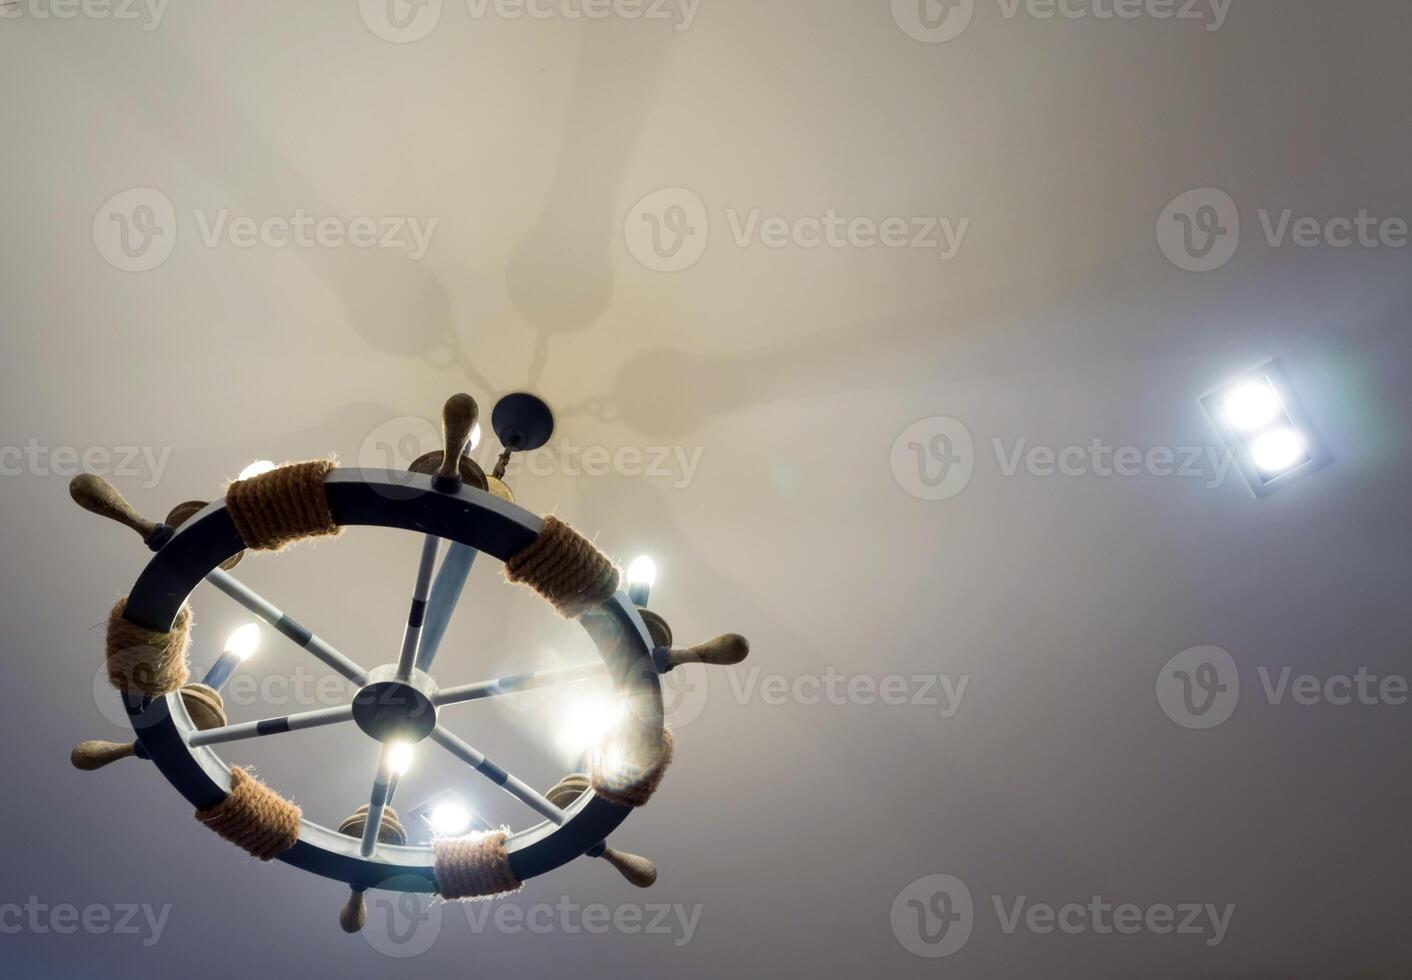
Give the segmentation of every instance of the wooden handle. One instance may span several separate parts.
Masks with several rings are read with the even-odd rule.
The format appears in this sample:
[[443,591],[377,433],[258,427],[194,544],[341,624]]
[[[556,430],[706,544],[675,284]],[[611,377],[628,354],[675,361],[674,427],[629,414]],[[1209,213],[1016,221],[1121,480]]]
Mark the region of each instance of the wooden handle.
[[650,887],[657,880],[658,872],[652,862],[646,858],[638,855],[619,851],[606,845],[600,856],[621,873],[630,884],[642,888]]
[[746,638],[737,634],[725,634],[699,645],[684,649],[670,649],[666,656],[667,669],[670,670],[687,663],[700,663],[718,666],[734,665],[743,661],[749,654],[749,644]]
[[443,434],[445,447],[439,473],[442,477],[454,478],[459,476],[459,461],[466,449],[478,417],[478,405],[469,394],[459,393],[448,399],[443,410]]
[[71,751],[71,763],[77,768],[84,771],[94,771],[121,759],[134,756],[137,743],[117,743],[99,740],[91,740],[80,743]]
[[89,474],[80,474],[72,479],[69,486],[72,499],[86,510],[125,525],[136,531],[146,540],[156,529],[157,525],[141,516],[110,483],[100,477]]
[[359,932],[364,927],[366,920],[366,911],[363,891],[351,888],[349,897],[339,914],[339,924],[345,932],[351,934]]

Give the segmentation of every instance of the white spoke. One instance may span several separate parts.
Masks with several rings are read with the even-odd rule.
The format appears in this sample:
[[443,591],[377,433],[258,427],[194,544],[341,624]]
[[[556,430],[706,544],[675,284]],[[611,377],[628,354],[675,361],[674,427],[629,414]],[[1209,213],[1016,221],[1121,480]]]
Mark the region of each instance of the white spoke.
[[600,661],[563,668],[513,675],[439,690],[432,698],[437,706],[460,703],[564,683],[569,683],[605,675],[607,669]]
[[375,850],[393,780],[391,768],[391,745],[384,745],[381,750],[376,777],[373,784],[360,847],[360,852],[363,857],[371,857]]
[[557,825],[562,825],[567,819],[566,814],[530,786],[497,765],[476,749],[439,725],[429,737],[501,787],[505,791]]
[[428,534],[424,539],[411,606],[396,669],[397,679],[405,680],[410,676],[416,659],[426,608],[428,591],[441,539]]
[[341,675],[360,686],[366,682],[366,671],[323,640],[289,617],[282,611],[226,572],[218,568],[210,572],[205,579],[297,645],[306,650]]
[[430,591],[424,625],[416,659],[417,669],[428,671],[438,651],[453,612],[478,553],[475,549],[458,542],[451,542],[438,570]]
[[353,716],[352,705],[343,705],[286,716],[224,726],[194,733],[188,740],[188,744],[193,747],[226,743],[270,735],[321,727],[351,720]]

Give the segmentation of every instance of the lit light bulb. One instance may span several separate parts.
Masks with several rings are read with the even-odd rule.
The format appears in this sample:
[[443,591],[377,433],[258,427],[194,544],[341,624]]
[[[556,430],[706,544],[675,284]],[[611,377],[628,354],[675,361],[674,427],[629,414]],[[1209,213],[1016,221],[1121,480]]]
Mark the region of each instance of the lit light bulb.
[[1222,409],[1226,419],[1233,428],[1240,432],[1252,432],[1271,423],[1281,411],[1280,400],[1268,381],[1263,379],[1241,383],[1222,403]]
[[1256,466],[1265,473],[1271,474],[1283,472],[1308,457],[1307,443],[1300,434],[1289,428],[1279,428],[1259,436],[1251,443],[1250,450],[1251,457]]
[[638,607],[646,607],[656,578],[656,564],[649,556],[643,555],[634,559],[629,567],[627,575],[627,590],[629,599]]
[[472,429],[466,451],[467,454],[476,450],[480,443],[482,436],[482,431],[480,423],[476,422]]
[[388,765],[391,774],[399,777],[405,775],[411,766],[413,757],[413,746],[408,743],[396,743],[389,746],[388,759]]
[[627,575],[628,586],[644,586],[649,589],[655,584],[656,576],[656,568],[654,560],[645,554],[634,559],[630,564]]
[[226,640],[224,651],[230,653],[242,662],[248,659],[256,651],[261,636],[259,626],[255,623],[247,623],[233,631]]
[[276,468],[275,464],[269,460],[256,460],[245,467],[238,476],[236,480],[245,480],[271,471]]
[[470,828],[472,816],[468,808],[458,802],[448,801],[437,804],[428,815],[428,819],[434,831],[441,836],[458,836],[463,834]]
[[601,696],[578,701],[561,715],[555,741],[566,754],[577,756],[598,745],[624,718],[626,711],[624,703],[615,697]]

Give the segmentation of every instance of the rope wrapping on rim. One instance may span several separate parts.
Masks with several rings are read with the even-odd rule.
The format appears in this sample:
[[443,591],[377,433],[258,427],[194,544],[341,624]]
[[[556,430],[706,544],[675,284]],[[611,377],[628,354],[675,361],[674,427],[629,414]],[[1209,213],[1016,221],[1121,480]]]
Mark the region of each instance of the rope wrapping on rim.
[[298,841],[301,811],[298,806],[280,796],[242,768],[236,767],[231,769],[232,789],[223,801],[208,809],[195,811],[196,818],[219,835],[262,861],[269,861],[293,846]]
[[337,465],[332,459],[326,459],[286,464],[263,474],[229,483],[225,498],[227,510],[246,548],[251,550],[277,552],[305,538],[337,535],[341,529],[335,522],[328,503],[323,480]]
[[660,742],[655,746],[642,745],[632,749],[625,749],[619,745],[611,745],[595,754],[591,776],[592,789],[601,797],[620,806],[635,808],[645,805],[658,788],[673,757],[674,739],[670,729],[664,727]]
[[110,684],[124,693],[155,697],[180,689],[190,677],[187,657],[192,619],[189,607],[184,603],[170,631],[164,632],[148,630],[124,619],[127,597],[121,597],[110,611],[106,640],[106,663]]
[[503,570],[507,581],[526,585],[548,600],[564,618],[577,618],[594,609],[613,596],[618,588],[620,572],[614,563],[568,524],[551,515],[543,517],[543,526],[536,539],[506,562]]
[[434,871],[438,894],[448,900],[489,898],[502,896],[519,890],[522,883],[511,868],[504,844],[509,835],[508,827],[484,834],[453,838],[433,839]]

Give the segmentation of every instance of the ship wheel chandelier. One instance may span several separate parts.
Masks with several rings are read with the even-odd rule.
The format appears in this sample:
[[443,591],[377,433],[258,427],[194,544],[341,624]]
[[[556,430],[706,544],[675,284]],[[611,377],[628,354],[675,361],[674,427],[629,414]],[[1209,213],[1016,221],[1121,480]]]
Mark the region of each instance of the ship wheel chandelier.
[[[405,471],[339,467],[330,459],[250,467],[226,487],[224,500],[179,503],[161,523],[144,519],[104,479],[76,476],[69,489],[79,506],[134,529],[154,554],[107,619],[106,669],[135,731],[132,743],[82,742],[70,757],[78,769],[95,770],[126,756],[149,760],[193,807],[199,822],[260,860],[276,859],[350,886],[339,920],[346,932],[365,924],[364,892],[371,888],[435,894],[449,900],[500,897],[580,856],[602,858],[634,885],[647,887],[658,875],[650,860],[610,847],[609,836],[655,792],[672,757],[673,736],[664,723],[660,676],[685,663],[734,664],[749,653],[745,638],[731,633],[694,647],[676,649],[668,622],[648,606],[651,573],[630,574],[624,590],[619,568],[590,541],[555,516],[537,516],[517,505],[504,477],[512,453],[537,450],[549,440],[555,423],[549,407],[534,395],[516,392],[497,401],[490,422],[503,450],[489,475],[467,453],[478,430],[476,401],[464,393],[452,396],[443,410],[444,449],[421,456]],[[350,525],[396,528],[424,535],[409,612],[396,660],[366,669],[241,582],[231,572],[247,552],[278,552],[301,540],[337,535]],[[450,686],[439,686],[433,671],[439,647],[474,560],[480,553],[503,562],[504,579],[531,589],[587,631],[600,657],[594,662]],[[605,676],[626,710],[586,755],[587,764],[542,793],[442,725],[441,713],[468,702]],[[192,682],[189,661],[193,618],[187,601],[203,580],[357,687],[349,704],[231,724],[220,690],[254,643],[255,624],[236,630],[200,682]],[[332,828],[307,819],[298,806],[240,766],[222,759],[247,740],[339,724],[381,746],[368,800]],[[536,814],[534,826],[438,834],[425,845],[413,845],[391,802],[415,744],[432,741]]]

